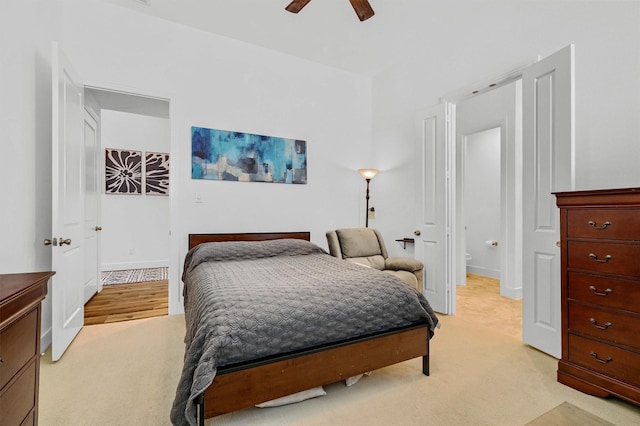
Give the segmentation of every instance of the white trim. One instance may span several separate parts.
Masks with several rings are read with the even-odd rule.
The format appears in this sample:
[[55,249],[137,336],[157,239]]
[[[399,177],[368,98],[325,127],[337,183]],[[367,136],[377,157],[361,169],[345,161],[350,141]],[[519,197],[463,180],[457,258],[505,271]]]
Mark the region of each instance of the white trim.
[[537,61],[535,60],[523,62],[521,65],[516,66],[512,70],[497,76],[483,78],[474,83],[446,94],[440,98],[444,102],[458,103],[509,84],[522,78],[523,71]]
[[500,270],[491,269],[479,266],[475,266],[467,265],[466,270],[467,268],[467,273],[478,275],[491,278],[498,280],[500,279]]
[[104,272],[109,271],[136,269],[156,268],[163,267],[169,267],[169,260],[156,260],[154,261],[128,262],[113,263],[103,264],[100,270]]

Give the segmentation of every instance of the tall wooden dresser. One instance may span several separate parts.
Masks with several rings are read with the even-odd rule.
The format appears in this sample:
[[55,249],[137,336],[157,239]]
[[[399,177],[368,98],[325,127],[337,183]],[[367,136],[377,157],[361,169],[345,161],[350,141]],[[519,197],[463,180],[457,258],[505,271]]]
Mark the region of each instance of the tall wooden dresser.
[[0,426],[37,425],[38,419],[37,413],[38,403],[40,346],[41,304],[47,293],[47,282],[54,272],[31,273],[0,275]]
[[640,188],[619,189],[555,193],[561,216],[561,252],[562,357],[558,365],[558,381],[586,393],[602,397],[613,395],[631,402],[640,405]]

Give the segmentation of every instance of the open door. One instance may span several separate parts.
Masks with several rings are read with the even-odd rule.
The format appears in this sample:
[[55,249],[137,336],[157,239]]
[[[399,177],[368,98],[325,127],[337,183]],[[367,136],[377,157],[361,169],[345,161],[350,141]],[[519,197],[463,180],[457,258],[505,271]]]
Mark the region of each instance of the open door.
[[554,54],[528,67],[523,73],[523,190],[525,195],[523,199],[523,336],[524,342],[557,358],[561,357],[560,250],[557,244],[560,238],[559,215],[552,192],[574,190],[574,46],[570,45]]
[[424,263],[423,293],[435,311],[444,314],[455,314],[455,259],[453,255],[453,239],[451,233],[452,226],[448,222],[456,189],[451,187],[450,178],[453,166],[451,149],[453,149],[453,144],[446,142],[451,138],[450,119],[452,112],[448,104],[441,104],[421,112],[418,117],[419,129],[419,145],[416,149],[416,173],[417,227],[414,232],[416,236],[415,249],[416,258]]
[[98,120],[90,110],[84,109],[84,143],[85,195],[84,238],[84,296],[83,300],[85,304],[97,293],[103,290],[99,270],[99,253],[100,249],[99,234],[102,229],[99,225],[100,210],[99,173],[100,168],[99,151]]
[[56,271],[51,283],[52,317],[52,360],[57,361],[83,326],[84,318],[83,279],[84,253],[83,249],[84,231],[84,128],[83,85],[71,68],[59,49],[57,43],[53,43],[52,52],[52,230],[52,269]]

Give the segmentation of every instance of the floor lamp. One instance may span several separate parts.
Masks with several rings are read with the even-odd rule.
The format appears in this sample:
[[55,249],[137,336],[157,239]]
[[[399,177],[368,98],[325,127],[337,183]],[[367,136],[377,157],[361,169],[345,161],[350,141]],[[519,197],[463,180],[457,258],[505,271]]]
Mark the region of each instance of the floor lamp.
[[369,211],[369,186],[370,182],[373,178],[379,171],[376,169],[359,169],[358,171],[366,181],[366,199],[365,222],[365,227],[368,227]]

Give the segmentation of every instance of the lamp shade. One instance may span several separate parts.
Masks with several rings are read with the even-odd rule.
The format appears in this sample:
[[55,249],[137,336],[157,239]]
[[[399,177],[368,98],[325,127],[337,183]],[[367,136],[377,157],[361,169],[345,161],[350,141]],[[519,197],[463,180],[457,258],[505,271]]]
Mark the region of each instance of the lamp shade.
[[358,171],[362,176],[364,179],[368,179],[369,180],[373,178],[379,171],[380,170],[374,169],[359,169]]

